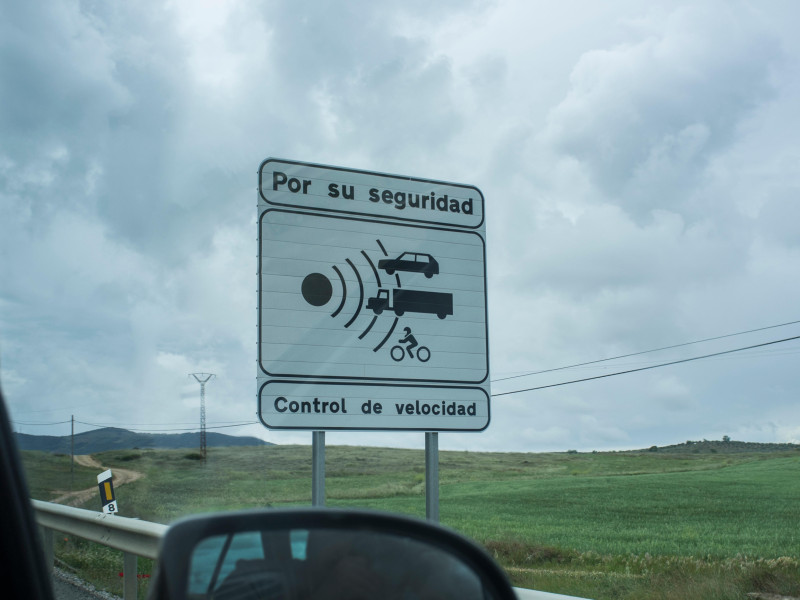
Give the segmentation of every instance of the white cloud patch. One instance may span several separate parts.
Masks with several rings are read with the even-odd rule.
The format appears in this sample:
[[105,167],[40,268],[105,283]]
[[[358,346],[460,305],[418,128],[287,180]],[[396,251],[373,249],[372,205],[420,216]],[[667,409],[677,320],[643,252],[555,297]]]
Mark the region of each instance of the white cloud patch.
[[588,170],[602,195],[640,219],[656,208],[678,208],[691,214],[686,197],[700,180],[710,157],[729,145],[736,134],[738,124],[772,93],[769,67],[780,59],[780,50],[757,20],[747,20],[727,4],[714,4],[675,10],[662,24],[641,22],[647,36],[641,42],[622,44],[610,50],[598,50],[585,53],[571,74],[572,91],[550,114],[541,141],[555,150],[577,158]]

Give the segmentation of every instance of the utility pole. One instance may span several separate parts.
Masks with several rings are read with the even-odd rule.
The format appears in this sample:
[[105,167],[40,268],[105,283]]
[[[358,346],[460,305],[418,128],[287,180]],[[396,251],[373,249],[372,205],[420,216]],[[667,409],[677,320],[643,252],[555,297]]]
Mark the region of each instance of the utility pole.
[[205,462],[206,459],[207,452],[206,435],[206,421],[205,398],[205,384],[212,378],[216,376],[214,374],[204,373],[193,373],[188,375],[194,377],[201,387],[200,404],[201,404],[200,423],[200,451]]

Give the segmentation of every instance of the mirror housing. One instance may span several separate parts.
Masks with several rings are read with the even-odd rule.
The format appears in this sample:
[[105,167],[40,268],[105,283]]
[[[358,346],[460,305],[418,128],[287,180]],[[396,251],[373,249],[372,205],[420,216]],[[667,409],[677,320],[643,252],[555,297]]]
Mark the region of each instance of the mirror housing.
[[150,600],[298,600],[322,598],[357,600],[362,598],[401,599],[507,600],[516,597],[503,571],[479,546],[461,535],[443,527],[413,518],[378,512],[306,508],[302,509],[264,509],[195,516],[181,520],[172,525],[162,540],[155,583],[151,586]]

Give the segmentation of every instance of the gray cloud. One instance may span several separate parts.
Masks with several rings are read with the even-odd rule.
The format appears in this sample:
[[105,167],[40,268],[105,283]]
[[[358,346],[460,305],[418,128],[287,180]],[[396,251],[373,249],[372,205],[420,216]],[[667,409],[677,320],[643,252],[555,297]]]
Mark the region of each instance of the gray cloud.
[[743,19],[742,11],[727,4],[713,4],[679,9],[672,13],[661,26],[638,41],[584,54],[572,72],[570,93],[551,113],[542,137],[551,148],[576,158],[587,169],[600,194],[640,219],[655,208],[666,208],[694,216],[691,206],[693,188],[699,184],[711,158],[731,144],[737,135],[737,126],[774,92],[770,81],[771,67],[781,60],[781,48],[758,20]]
[[[252,419],[255,412],[255,170],[268,155],[474,183],[487,198],[492,368],[496,378],[796,319],[797,211],[797,52],[794,5],[749,7],[742,3],[685,4],[620,1],[543,9],[523,3],[319,3],[303,7],[287,2],[96,4],[4,5],[0,30],[0,376],[16,417],[56,421],[73,413],[100,422],[195,421],[198,387],[185,376],[196,369],[219,374],[209,390],[210,420]],[[483,449],[593,449],[647,446],[721,434],[787,439],[799,436],[792,355],[771,352],[499,398],[493,403],[493,425],[483,434],[442,436],[444,446]],[[496,383],[496,391],[547,384],[628,367],[612,364]],[[420,445],[419,435],[334,434],[329,442]],[[250,430],[277,441],[308,441],[308,435]],[[784,330],[743,338],[742,343],[768,340]],[[689,356],[694,347],[666,358]]]

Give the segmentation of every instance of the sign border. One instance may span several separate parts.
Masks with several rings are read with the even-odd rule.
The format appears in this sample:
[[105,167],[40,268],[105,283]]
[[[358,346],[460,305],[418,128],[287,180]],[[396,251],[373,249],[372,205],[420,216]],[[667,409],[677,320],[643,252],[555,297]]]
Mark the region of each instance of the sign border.
[[428,432],[433,430],[429,427],[400,428],[396,427],[332,427],[328,426],[313,428],[306,426],[276,426],[267,424],[262,415],[262,394],[265,387],[271,383],[278,383],[302,385],[341,385],[364,386],[378,386],[396,388],[426,388],[459,390],[468,389],[481,391],[486,398],[487,414],[485,425],[479,429],[447,428],[435,428],[436,432],[461,432],[468,433],[485,431],[491,423],[491,396],[483,387],[475,386],[454,386],[395,384],[388,384],[348,381],[344,382],[320,381],[303,381],[292,379],[274,379],[265,382],[258,387],[258,417],[260,422],[269,429],[293,430],[348,431],[380,431],[417,432],[421,431]]
[[[301,379],[314,379],[338,381],[409,382],[421,382],[433,384],[458,384],[463,386],[478,385],[484,383],[489,377],[490,368],[489,359],[488,302],[488,284],[486,268],[486,240],[479,232],[462,229],[454,229],[437,225],[426,226],[413,223],[401,223],[387,222],[380,217],[370,218],[363,216],[353,217],[331,214],[321,214],[311,210],[290,210],[283,208],[267,208],[262,211],[258,219],[258,268],[257,275],[258,279],[257,360],[258,369],[264,376],[272,378],[279,377],[285,377]],[[484,303],[485,344],[486,348],[485,357],[486,364],[483,378],[479,380],[449,380],[439,379],[371,377],[285,373],[271,373],[262,366],[261,346],[262,342],[262,271],[262,226],[265,215],[271,212],[279,212],[326,218],[339,219],[350,221],[359,221],[401,227],[412,227],[475,235],[481,240],[483,254]]]

